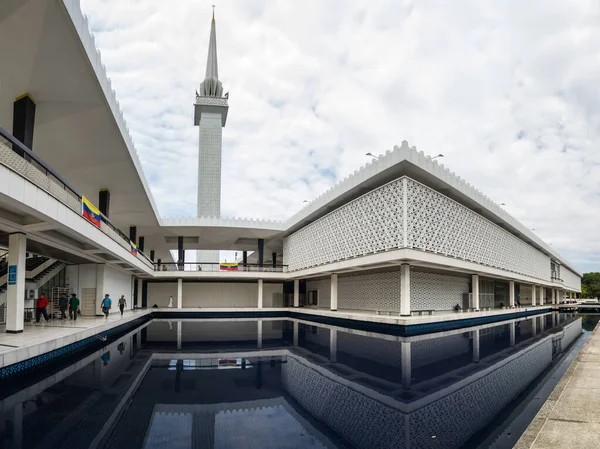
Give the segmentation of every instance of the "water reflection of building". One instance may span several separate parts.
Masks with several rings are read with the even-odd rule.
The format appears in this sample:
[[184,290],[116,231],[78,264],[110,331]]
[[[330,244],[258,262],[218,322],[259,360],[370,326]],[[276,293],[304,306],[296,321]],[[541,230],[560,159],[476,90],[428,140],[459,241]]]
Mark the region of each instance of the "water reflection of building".
[[[377,448],[458,447],[463,444],[476,432],[484,427],[550,364],[558,346],[567,347],[581,332],[581,320],[575,320],[565,325],[559,332],[549,326],[558,316],[550,314],[532,319],[442,336],[437,335],[402,339],[395,348],[365,336],[359,347],[353,345],[352,352],[363,358],[362,363],[355,362],[353,366],[343,365],[343,352],[340,343],[348,337],[342,332],[330,329],[330,355],[328,360],[321,355],[294,352],[283,366],[283,384],[287,391],[314,416],[326,423],[330,428],[359,448]],[[369,362],[400,365],[399,376],[395,380],[377,378],[369,368]],[[355,343],[360,339],[349,337]],[[381,358],[388,351],[388,358]]]
[[[581,332],[581,320],[557,313],[415,337],[404,337],[318,324],[301,320],[215,321],[156,322],[117,341],[78,364],[0,403],[0,443],[10,428],[21,429],[18,447],[35,447],[42,435],[26,432],[33,425],[53,419],[52,442],[87,431],[87,438],[98,438],[107,422],[114,422],[105,444],[112,448],[135,448],[164,437],[184,440],[192,447],[217,447],[236,438],[234,429],[254,441],[297,441],[296,447],[304,447],[308,441],[318,447],[344,447],[344,440],[359,448],[458,447],[484,426],[551,363],[554,355],[573,341]],[[65,395],[73,400],[64,403],[70,409],[61,422],[57,417],[65,407],[52,405]],[[105,366],[100,355],[110,350],[111,361]],[[129,404],[124,414],[117,420],[121,405]],[[144,351],[138,352],[141,340],[149,341]],[[87,427],[77,425],[85,420]]]
[[[120,337],[115,341],[100,349],[26,387],[15,391],[11,394],[0,388],[0,448],[23,449],[38,447],[88,447],[97,436],[127,393],[132,381],[144,372],[145,364],[150,358],[150,354],[141,352],[142,337],[147,324]],[[108,364],[103,356],[107,353],[111,355]]]

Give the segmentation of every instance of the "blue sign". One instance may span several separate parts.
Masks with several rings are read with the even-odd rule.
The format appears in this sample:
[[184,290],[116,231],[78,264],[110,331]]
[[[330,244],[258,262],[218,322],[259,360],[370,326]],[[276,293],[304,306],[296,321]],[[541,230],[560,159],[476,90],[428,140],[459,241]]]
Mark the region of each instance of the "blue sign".
[[8,285],[16,285],[17,281],[17,265],[10,265],[8,268]]

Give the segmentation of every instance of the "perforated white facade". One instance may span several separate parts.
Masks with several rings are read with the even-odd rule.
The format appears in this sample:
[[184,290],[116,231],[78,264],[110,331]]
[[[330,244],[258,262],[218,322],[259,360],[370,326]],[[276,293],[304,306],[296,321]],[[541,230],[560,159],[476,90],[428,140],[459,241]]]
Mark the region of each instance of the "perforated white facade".
[[[370,272],[339,276],[338,281],[338,307],[342,309],[378,311],[400,312],[401,288],[401,278],[400,269],[392,271]],[[457,304],[462,304],[463,293],[469,293],[469,279],[465,277],[412,270],[410,290],[411,308],[415,310],[450,310]],[[330,307],[330,278],[315,280],[307,280],[307,291],[318,290],[318,307]]]
[[475,212],[438,192],[407,177],[403,177],[378,188],[344,205],[287,237],[284,242],[284,259],[290,271],[313,267],[346,259],[363,256],[393,249],[410,248],[451,257],[550,282],[550,258],[543,253],[509,232]]
[[407,183],[407,243],[409,247],[442,254],[543,280],[550,281],[550,258],[512,234],[473,211],[428,187],[409,179]]
[[403,189],[402,180],[396,180],[344,205],[313,223],[301,229],[284,240],[284,263],[289,265],[290,271],[311,267],[362,255],[398,248],[402,245],[403,213]]

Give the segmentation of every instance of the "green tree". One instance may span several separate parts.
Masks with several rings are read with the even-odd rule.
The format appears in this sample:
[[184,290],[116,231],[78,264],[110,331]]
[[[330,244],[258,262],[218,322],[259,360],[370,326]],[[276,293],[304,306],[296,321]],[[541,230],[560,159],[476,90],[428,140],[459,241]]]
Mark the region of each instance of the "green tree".
[[582,281],[582,290],[583,296],[595,298],[600,297],[600,272],[593,272],[589,273],[584,273]]

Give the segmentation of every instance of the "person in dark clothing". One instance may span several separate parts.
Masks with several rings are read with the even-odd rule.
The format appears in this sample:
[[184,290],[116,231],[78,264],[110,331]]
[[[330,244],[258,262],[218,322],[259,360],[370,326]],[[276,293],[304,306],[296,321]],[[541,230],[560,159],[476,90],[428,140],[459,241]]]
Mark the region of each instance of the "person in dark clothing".
[[73,293],[69,301],[69,311],[70,319],[72,320],[76,320],[80,303],[79,299],[75,296],[77,295]]
[[40,323],[41,316],[43,315],[46,321],[50,321],[46,310],[47,305],[48,306],[49,302],[48,300],[43,293],[42,293],[37,301],[36,314],[36,323]]
[[126,307],[126,300],[124,297],[124,295],[122,295],[120,299],[118,301],[118,305],[122,316],[124,312],[124,308]]
[[66,311],[69,301],[67,297],[65,296],[64,296],[59,299],[59,304],[60,312],[61,314],[60,319],[66,319]]

